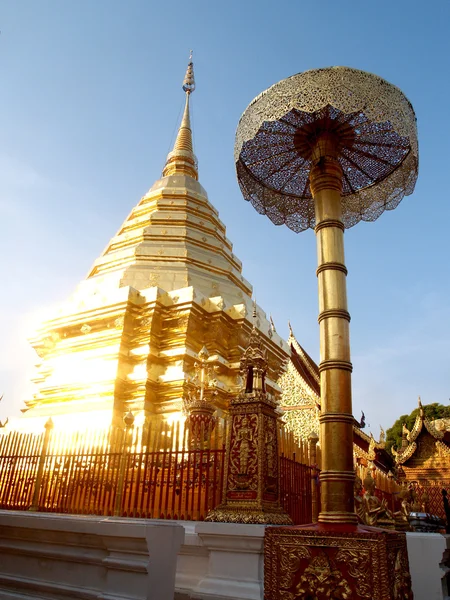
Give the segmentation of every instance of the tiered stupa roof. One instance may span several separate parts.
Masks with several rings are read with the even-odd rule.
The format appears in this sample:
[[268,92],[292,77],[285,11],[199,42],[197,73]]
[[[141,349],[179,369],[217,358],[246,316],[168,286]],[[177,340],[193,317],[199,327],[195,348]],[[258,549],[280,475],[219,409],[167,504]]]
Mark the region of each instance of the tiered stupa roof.
[[83,287],[112,285],[121,287],[130,286],[138,290],[157,285],[167,291],[191,286],[208,297],[221,295],[228,304],[242,303],[243,299],[251,297],[252,288],[242,274],[242,264],[234,254],[231,242],[227,239],[225,226],[220,220],[217,211],[208,200],[207,193],[198,181],[197,159],[194,153],[190,120],[190,97],[195,88],[193,66],[191,60],[183,85],[186,96],[185,109],[173,149],[168,155],[161,178],[155,182],[148,192],[134,208],[101,256],[95,262]]

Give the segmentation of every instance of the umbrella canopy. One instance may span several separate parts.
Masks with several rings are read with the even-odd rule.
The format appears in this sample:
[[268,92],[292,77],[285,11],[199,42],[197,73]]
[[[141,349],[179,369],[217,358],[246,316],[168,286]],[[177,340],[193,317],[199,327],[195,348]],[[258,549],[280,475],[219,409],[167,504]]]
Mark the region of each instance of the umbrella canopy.
[[315,227],[315,213],[309,178],[310,170],[314,163],[313,152],[318,140],[325,135],[331,141],[342,169],[342,219],[345,227],[351,227],[361,220],[373,221],[384,211],[394,209],[404,196],[412,193],[418,175],[418,150],[416,120],[412,106],[400,90],[376,75],[345,67],[331,67],[297,74],[276,84],[258,96],[249,106],[241,117],[236,134],[235,157],[238,180],[245,199],[250,201],[259,213],[266,214],[276,225],[285,224],[296,232]]

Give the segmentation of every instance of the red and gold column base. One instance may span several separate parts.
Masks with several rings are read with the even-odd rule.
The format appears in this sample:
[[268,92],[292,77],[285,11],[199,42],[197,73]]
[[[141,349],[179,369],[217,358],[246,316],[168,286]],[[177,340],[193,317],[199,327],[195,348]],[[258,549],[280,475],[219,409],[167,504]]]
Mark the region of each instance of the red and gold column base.
[[208,513],[205,521],[230,523],[253,524],[278,525],[292,525],[292,520],[288,514],[280,507],[274,507],[270,506],[266,508],[263,507],[257,510],[243,506],[239,502],[235,507],[229,502],[226,504],[220,505]]
[[361,525],[328,525],[319,523],[304,526],[267,528],[265,532],[264,567],[264,600],[413,600],[405,534]]

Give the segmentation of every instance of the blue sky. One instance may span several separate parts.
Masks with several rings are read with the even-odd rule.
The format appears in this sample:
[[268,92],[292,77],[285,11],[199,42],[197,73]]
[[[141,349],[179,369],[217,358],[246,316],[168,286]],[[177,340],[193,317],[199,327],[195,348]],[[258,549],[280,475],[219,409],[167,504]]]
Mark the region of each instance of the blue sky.
[[227,231],[263,310],[272,314],[278,331],[287,337],[289,318],[300,343],[318,361],[317,291],[315,238],[312,231],[297,235],[257,214],[242,198],[235,177],[233,158],[234,132],[241,113],[255,96],[280,79],[308,69],[340,64],[374,72],[400,87],[412,102],[418,118],[420,170],[416,193],[404,199],[396,210],[382,215],[375,223],[362,223],[346,232],[349,307],[352,316],[351,331],[355,417],[363,410],[374,434],[414,408],[419,394],[424,402],[450,402],[450,304],[449,251],[450,193],[448,189],[450,122],[446,106],[450,92],[450,3],[444,0],[429,3],[399,0],[370,2],[234,1],[152,2],[148,0],[79,0],[75,3],[56,0],[3,0],[0,9],[0,192],[1,236],[0,391],[5,396],[0,406],[2,418],[20,406],[35,357],[26,340],[41,309],[66,300],[132,208],[158,177],[174,138],[184,100],[181,88],[189,51],[193,47],[197,89],[192,99],[195,150],[199,160],[200,180],[227,227]]

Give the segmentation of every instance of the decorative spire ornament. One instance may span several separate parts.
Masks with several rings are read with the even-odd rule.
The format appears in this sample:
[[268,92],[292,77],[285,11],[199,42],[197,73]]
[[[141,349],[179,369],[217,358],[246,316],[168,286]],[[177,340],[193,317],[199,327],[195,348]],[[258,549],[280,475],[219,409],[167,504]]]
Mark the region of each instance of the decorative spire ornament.
[[195,90],[195,81],[192,57],[193,59],[193,50],[190,51],[189,61],[187,69],[183,83],[183,89],[188,95]]
[[198,354],[198,359],[194,364],[195,374],[193,378],[189,381],[186,395],[184,399],[184,408],[187,413],[187,425],[189,429],[191,445],[197,448],[201,448],[208,441],[215,426],[215,408],[213,400],[215,395],[217,395],[216,385],[217,383],[213,376],[213,368],[208,362],[209,354],[205,345]]
[[272,332],[276,332],[276,328],[271,314],[269,319],[270,323],[271,329]]
[[194,66],[192,60],[192,49],[182,87],[186,95],[184,111],[173,149],[167,157],[166,163],[163,172],[163,177],[178,174],[187,175],[198,181],[198,167],[197,159],[194,153],[193,148],[192,132],[190,120],[190,95],[194,92],[195,88]]

